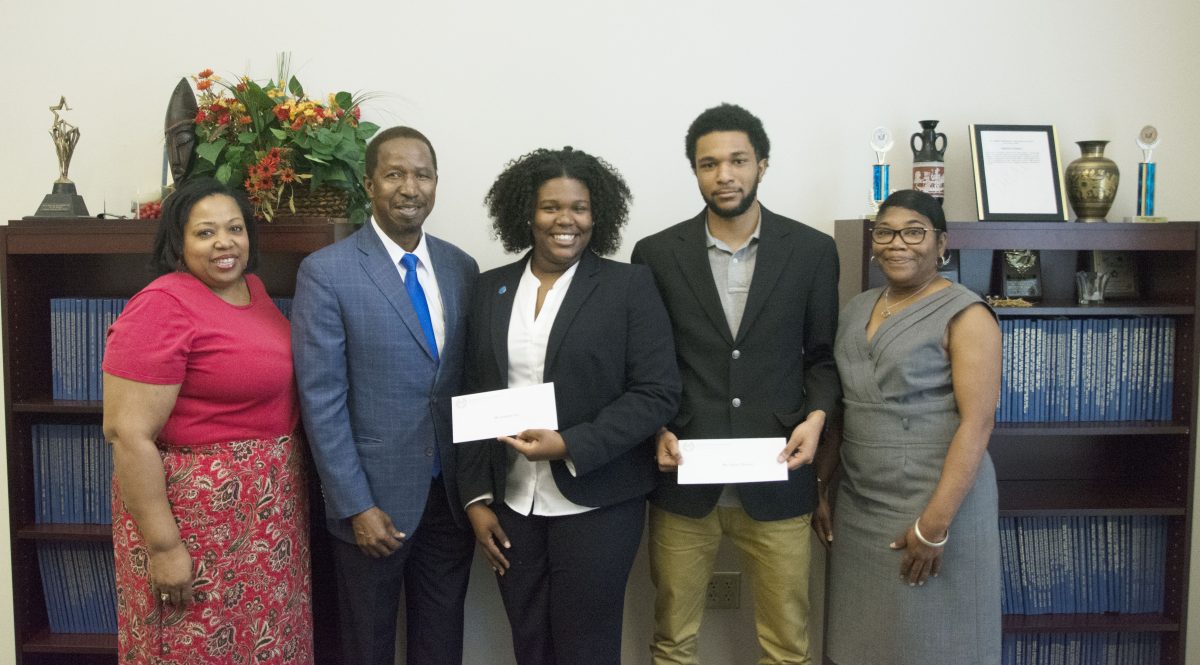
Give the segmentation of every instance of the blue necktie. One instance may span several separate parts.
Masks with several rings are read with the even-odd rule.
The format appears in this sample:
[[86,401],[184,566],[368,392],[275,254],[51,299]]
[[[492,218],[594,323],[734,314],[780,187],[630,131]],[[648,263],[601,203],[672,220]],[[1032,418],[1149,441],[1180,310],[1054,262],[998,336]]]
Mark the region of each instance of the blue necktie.
[[[406,271],[404,280],[405,288],[420,322],[422,330],[428,343],[435,362],[439,359],[437,344],[428,304],[424,290],[419,281],[416,270],[418,262],[418,257],[411,253],[406,253],[399,261]],[[432,475],[436,477],[441,473],[440,453],[435,441],[434,446],[434,458],[432,470]]]

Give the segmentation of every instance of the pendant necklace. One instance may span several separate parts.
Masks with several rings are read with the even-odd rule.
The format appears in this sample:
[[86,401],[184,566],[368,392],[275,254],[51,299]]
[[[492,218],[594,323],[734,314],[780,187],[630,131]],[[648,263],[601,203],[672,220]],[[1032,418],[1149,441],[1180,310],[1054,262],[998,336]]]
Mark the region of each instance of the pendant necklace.
[[891,303],[890,298],[890,286],[886,288],[883,295],[884,305],[881,315],[885,320],[893,314],[893,308],[898,307],[911,300],[925,290],[939,275],[936,274],[926,282],[918,289],[902,300],[895,303]]

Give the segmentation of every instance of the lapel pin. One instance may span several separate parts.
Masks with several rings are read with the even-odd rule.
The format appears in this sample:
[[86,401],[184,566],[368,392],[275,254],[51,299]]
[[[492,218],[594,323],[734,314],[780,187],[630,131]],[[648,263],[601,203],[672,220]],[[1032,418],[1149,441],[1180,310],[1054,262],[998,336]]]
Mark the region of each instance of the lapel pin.
[[506,285],[501,285],[498,290],[498,294],[502,295],[506,293],[507,289]]

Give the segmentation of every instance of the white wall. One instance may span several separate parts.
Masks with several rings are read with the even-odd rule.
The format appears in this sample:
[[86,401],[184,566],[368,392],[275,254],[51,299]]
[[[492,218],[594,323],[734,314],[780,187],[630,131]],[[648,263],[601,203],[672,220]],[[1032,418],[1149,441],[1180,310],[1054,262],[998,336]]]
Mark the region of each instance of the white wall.
[[[0,118],[0,220],[32,214],[57,174],[47,108],[65,94],[82,135],[70,173],[92,212],[124,210],[131,198],[158,186],[163,113],[169,92],[179,77],[210,66],[222,75],[270,76],[277,51],[292,50],[294,67],[309,91],[370,90],[385,93],[365,114],[382,125],[411,124],[425,132],[438,148],[441,173],[438,204],[427,228],[469,250],[486,269],[507,260],[490,236],[480,200],[504,162],[535,147],[571,145],[602,155],[621,169],[637,196],[620,258],[626,258],[634,240],[697,212],[701,206],[681,148],[686,126],[699,111],[722,101],[739,102],[763,118],[775,149],[759,196],[771,208],[832,233],[832,219],[862,214],[868,196],[871,128],[886,124],[900,140],[889,156],[896,189],[909,185],[907,142],[919,119],[938,118],[949,137],[946,204],[950,219],[975,219],[967,123],[1056,124],[1065,161],[1078,155],[1074,140],[1103,138],[1126,175],[1110,220],[1133,214],[1138,151],[1132,139],[1149,122],[1160,129],[1158,213],[1177,219],[1200,219],[1200,203],[1194,196],[1200,133],[1194,128],[1200,53],[1192,36],[1200,22],[1200,3],[1102,0],[976,2],[658,2],[402,2],[181,3],[140,0],[121,2],[0,2],[0,77],[7,100]],[[485,567],[473,588],[471,662],[496,662],[497,645],[507,645],[507,627]],[[749,612],[711,615],[704,647],[713,662],[745,662],[752,647]],[[629,594],[627,660],[645,663],[650,618],[648,576],[640,558]],[[6,492],[0,497],[0,594],[11,594],[7,560]],[[0,610],[0,663],[10,658],[11,613]],[[1200,633],[1193,629],[1189,661],[1200,662]]]

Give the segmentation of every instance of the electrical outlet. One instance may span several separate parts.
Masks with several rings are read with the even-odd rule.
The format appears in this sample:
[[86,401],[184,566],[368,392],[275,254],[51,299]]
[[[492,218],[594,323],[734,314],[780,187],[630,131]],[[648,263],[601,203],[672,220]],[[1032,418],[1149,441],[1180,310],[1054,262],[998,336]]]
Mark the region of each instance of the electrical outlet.
[[712,575],[708,585],[706,597],[706,607],[710,609],[736,609],[740,607],[740,572],[717,572]]

